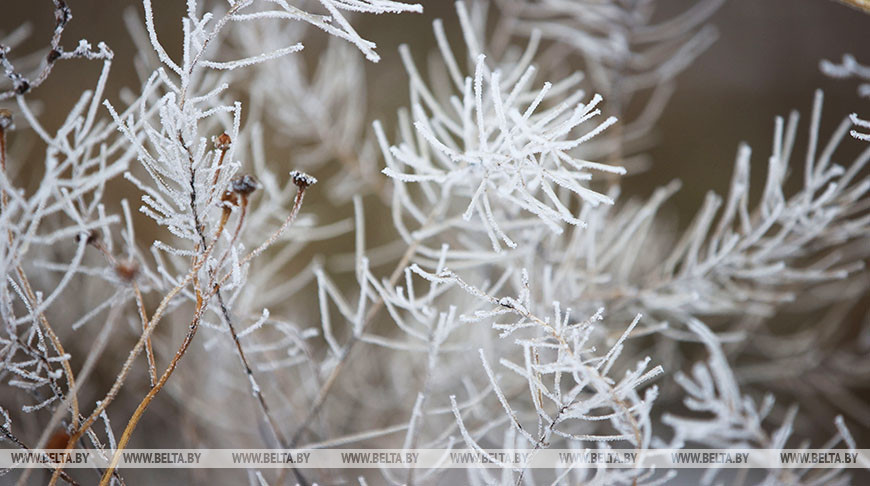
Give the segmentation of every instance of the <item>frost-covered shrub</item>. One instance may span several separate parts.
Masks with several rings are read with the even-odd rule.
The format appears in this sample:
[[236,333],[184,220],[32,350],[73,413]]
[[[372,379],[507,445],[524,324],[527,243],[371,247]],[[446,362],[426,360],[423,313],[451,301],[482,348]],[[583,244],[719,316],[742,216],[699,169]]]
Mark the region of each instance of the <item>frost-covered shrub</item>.
[[[710,192],[685,229],[666,225],[667,201],[686,181],[653,188],[645,199],[624,194],[622,180],[649,165],[648,140],[674,89],[674,81],[717,37],[710,23],[722,1],[700,1],[665,21],[653,15],[656,2],[529,0],[456,3],[456,17],[433,22],[435,49],[424,69],[407,45],[399,48],[410,100],[393,116],[376,106],[378,86],[365,84],[367,62],[379,62],[378,50],[352,26],[361,15],[421,13],[422,5],[384,0],[187,2],[180,48],[165,48],[151,0],[125,18],[140,55],[134,63],[142,85],[106,95],[111,66],[119,61],[107,44],[82,41],[67,51],[63,34],[73,15],[63,0],[54,0],[55,28],[47,52],[32,56],[18,53],[26,28],[0,34],[0,272],[1,435],[6,448],[88,448],[114,462],[131,445],[173,448],[315,448],[336,447],[512,449],[798,448],[796,423],[825,421],[836,434],[828,443],[807,436],[816,447],[860,449],[847,426],[869,427],[870,321],[853,310],[867,293],[870,234],[869,123],[857,114],[847,115],[830,135],[822,129],[823,94],[816,92],[807,124],[795,112],[774,121],[764,183],[753,192],[750,147],[739,146],[727,195]],[[477,484],[657,484],[684,479],[678,470],[612,468],[541,470],[507,466],[489,469],[386,469],[366,477],[396,485],[462,480]],[[50,130],[33,98],[59,62],[86,59],[100,73],[94,88],[79,94],[59,128]],[[355,471],[249,471],[251,484],[366,482]],[[761,474],[761,484],[847,484],[851,476],[837,470]],[[862,79],[859,94],[866,97],[870,70],[848,55],[839,64],[823,61],[820,69],[831,77]],[[796,395],[838,397],[829,417],[791,404]],[[91,482],[94,471],[55,468],[49,482]],[[135,474],[113,464],[97,472],[105,485]],[[200,472],[210,480],[229,482],[230,473]],[[137,427],[141,421],[161,424],[160,434]],[[298,54],[310,45],[316,65]],[[722,479],[710,470],[703,481]]]

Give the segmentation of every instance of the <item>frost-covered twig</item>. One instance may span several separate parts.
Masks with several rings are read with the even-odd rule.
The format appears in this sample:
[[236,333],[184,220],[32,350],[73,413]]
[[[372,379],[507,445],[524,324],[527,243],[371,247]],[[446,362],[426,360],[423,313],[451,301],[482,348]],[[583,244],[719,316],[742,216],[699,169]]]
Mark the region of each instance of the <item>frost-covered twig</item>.
[[[859,64],[853,55],[845,54],[840,65],[827,60],[821,60],[820,65],[821,71],[830,77],[842,79],[854,77],[862,81],[859,85],[857,91],[860,97],[866,98],[870,98],[870,67]],[[855,113],[851,113],[850,118],[854,126],[860,129],[870,129],[870,121],[862,119]],[[850,131],[851,136],[864,141],[870,141],[870,133],[863,133],[856,129]]]
[[49,44],[49,51],[45,58],[45,65],[31,79],[17,71],[9,57],[10,47],[0,43],[0,67],[3,71],[4,77],[8,78],[13,84],[12,88],[7,90],[0,90],[0,100],[23,95],[40,86],[49,76],[55,64],[59,60],[82,58],[94,60],[103,60],[110,61],[113,57],[113,53],[106,44],[100,42],[94,52],[90,43],[84,39],[80,40],[76,48],[71,51],[67,51],[60,45],[65,28],[72,18],[71,10],[64,0],[53,0],[55,25]]

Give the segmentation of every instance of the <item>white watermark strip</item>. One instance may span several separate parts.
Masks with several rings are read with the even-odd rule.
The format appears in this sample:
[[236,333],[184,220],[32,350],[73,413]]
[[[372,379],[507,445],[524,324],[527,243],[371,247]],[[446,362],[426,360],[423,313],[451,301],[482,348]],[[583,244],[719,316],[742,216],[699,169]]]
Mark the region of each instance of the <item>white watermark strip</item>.
[[[417,468],[421,469],[444,468],[544,468],[551,469],[582,468],[704,468],[708,467],[780,469],[799,468],[870,468],[870,449],[847,450],[843,449],[618,449],[494,449],[486,450],[464,449],[292,449],[127,449],[122,451],[118,468],[283,468]],[[40,450],[0,449],[0,468],[53,468],[62,461],[67,468],[106,468],[112,456],[113,450]]]

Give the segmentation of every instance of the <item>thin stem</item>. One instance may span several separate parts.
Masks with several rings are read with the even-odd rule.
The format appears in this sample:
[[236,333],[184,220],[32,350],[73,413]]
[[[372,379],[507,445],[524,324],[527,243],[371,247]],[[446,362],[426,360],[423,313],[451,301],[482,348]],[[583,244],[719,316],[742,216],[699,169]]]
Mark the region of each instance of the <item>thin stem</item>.
[[[146,341],[145,347],[147,360],[150,384],[152,387],[156,384],[157,376],[156,361],[154,355],[152,341],[149,335]],[[137,305],[137,309],[142,325],[143,333],[147,326],[148,322],[144,301],[141,291],[138,285],[135,281],[131,281],[131,285],[133,289]],[[104,256],[112,267],[117,271],[119,267],[118,262],[101,241],[97,240],[94,245]]]
[[[19,439],[9,430],[5,427],[0,427],[0,430],[5,438],[11,442],[15,444],[22,449],[29,451],[33,451]],[[61,478],[65,481],[71,485],[76,486],[80,484],[77,482],[65,472],[61,472]],[[51,464],[46,464],[49,466]]]
[[234,15],[243,8],[251,4],[254,0],[239,0],[233,4],[223,17],[219,20],[210,34],[204,40],[201,47],[192,60],[187,70],[186,75],[182,77],[183,84],[179,101],[179,106],[182,110],[187,100],[187,95],[190,77],[192,76],[194,69],[198,63],[209,44],[215,38],[230,19]]
[[[352,334],[343,348],[336,364],[319,390],[317,396],[308,413],[298,426],[291,439],[289,447],[295,447],[304,432],[310,425],[319,413],[328,397],[349,356],[352,349],[358,340],[358,334]],[[408,247],[392,273],[389,282],[390,286],[394,286],[402,274],[403,270],[415,253],[421,241],[415,239]],[[363,334],[382,307],[384,303],[382,298],[378,298],[366,315],[359,335]],[[434,214],[434,210],[429,216],[430,221]]]
[[[66,353],[58,337],[46,317],[43,311],[39,310],[37,317],[49,338],[55,350],[61,358],[61,365],[66,377],[68,390],[73,390],[75,386],[74,376],[68,359],[65,359]],[[11,125],[12,118],[9,110],[1,110],[0,115],[0,170],[5,178],[7,174],[6,169],[7,162],[6,147],[6,131]],[[32,309],[40,309],[37,297],[21,265],[17,253],[12,260],[16,262],[15,267],[21,286],[24,291]],[[78,426],[79,414],[79,405],[76,396],[72,394],[72,417],[73,427]],[[5,214],[8,209],[8,196],[4,186],[0,199],[0,213]],[[14,237],[13,232],[9,228],[7,236],[9,248],[13,249]]]
[[[220,294],[220,285],[229,275],[220,281],[211,285],[211,291],[204,296],[197,288],[197,307],[185,338],[166,370],[155,385],[142,400],[133,415],[128,422],[119,441],[111,462],[100,482],[101,486],[108,485],[114,470],[139,421],[147,408],[171,376],[181,358],[185,354],[197,331],[203,314],[207,307],[205,303],[212,297]],[[295,220],[301,206],[305,188],[300,185],[291,214],[278,231],[271,236],[265,243],[258,248],[264,250],[268,243],[275,240],[286,227]],[[191,278],[195,279],[196,273],[207,260],[208,255],[218,239],[216,238],[194,265],[197,270],[191,273]],[[195,223],[199,230],[198,214],[194,211]],[[195,208],[195,193],[191,197],[191,203]],[[244,260],[249,260],[255,256],[256,250]],[[275,426],[274,422],[268,414],[270,425]],[[260,394],[261,405],[265,406],[265,402]],[[303,480],[297,471],[297,477]],[[204,241],[204,235],[200,235]],[[210,280],[214,281],[214,275]],[[268,407],[264,410],[268,413]]]
[[[132,368],[133,361],[137,358],[143,349],[146,341],[156,327],[169,304],[176,295],[192,281],[204,262],[213,249],[213,245],[206,249],[201,260],[194,265],[184,279],[166,294],[152,316],[149,323],[130,352],[109,392],[102,399],[99,404],[78,429],[72,433],[66,448],[70,448],[91,426],[114,399],[123,385]],[[56,484],[58,473],[62,470],[63,461],[50,481],[49,486]]]
[[180,347],[159,380],[144,397],[128,422],[118,443],[113,457],[100,482],[100,486],[107,486],[120,459],[122,451],[126,448],[132,434],[145,411],[156,396],[163,388],[165,384],[176,368],[180,360],[186,352],[197,332],[201,318],[206,307],[200,291],[197,289],[197,305],[194,316],[191,322],[187,333]]
[[[262,412],[265,417],[270,429],[281,448],[286,448],[288,443],[287,439],[273,417],[250,366],[237,333],[229,310],[218,287],[216,287],[216,293],[223,318],[227,325],[235,345],[240,362],[248,379],[252,392],[256,398]],[[280,229],[269,240],[273,241],[288,225],[294,221],[302,203],[306,186],[300,185],[290,215]],[[247,207],[247,197],[242,197],[241,212],[238,224],[230,244],[231,246],[238,236],[242,227]],[[292,468],[294,474],[301,485],[308,485],[307,481],[301,473],[296,468]],[[224,260],[229,253],[229,248],[216,266],[218,270],[222,265]]]

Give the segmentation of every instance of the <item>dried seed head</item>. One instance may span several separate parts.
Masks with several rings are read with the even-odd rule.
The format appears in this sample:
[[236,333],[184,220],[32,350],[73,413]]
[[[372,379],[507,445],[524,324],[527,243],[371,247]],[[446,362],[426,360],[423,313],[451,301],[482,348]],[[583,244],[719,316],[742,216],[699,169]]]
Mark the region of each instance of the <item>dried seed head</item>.
[[228,134],[224,132],[219,136],[213,139],[215,149],[223,151],[227,151],[230,147],[232,142],[231,138]]
[[121,277],[124,281],[129,282],[134,280],[139,271],[139,266],[135,261],[131,260],[122,260],[116,264],[115,270],[119,277]]
[[291,179],[296,186],[303,190],[317,182],[317,179],[303,172],[294,170],[290,172]]
[[0,109],[0,130],[4,130],[13,128],[13,121],[12,112],[7,109]]
[[238,205],[238,197],[236,193],[230,190],[226,190],[221,197],[221,201],[227,205],[235,206]]
[[249,195],[257,189],[259,185],[257,181],[251,176],[247,175],[243,175],[232,180],[230,186],[233,192],[242,195],[243,197]]

